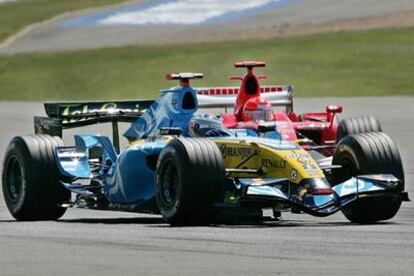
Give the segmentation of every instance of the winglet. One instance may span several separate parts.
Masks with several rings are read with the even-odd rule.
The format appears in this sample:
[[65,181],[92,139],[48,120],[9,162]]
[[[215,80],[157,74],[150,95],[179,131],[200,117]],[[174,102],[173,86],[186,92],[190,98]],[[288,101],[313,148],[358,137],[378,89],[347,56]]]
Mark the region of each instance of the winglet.
[[242,80],[243,78],[243,76],[230,76],[229,79],[232,80]]
[[169,80],[180,80],[180,85],[184,87],[188,87],[190,84],[189,80],[192,79],[201,79],[205,76],[201,73],[182,72],[178,73],[170,73],[166,75],[166,79]]
[[196,73],[186,72],[182,73],[183,72],[179,73],[170,73],[166,75],[167,80],[181,80],[198,79],[202,79],[204,75],[201,73]]
[[266,65],[266,63],[262,61],[237,61],[239,62],[235,62],[234,65],[237,68],[242,68],[242,67],[250,69],[254,67],[265,67]]

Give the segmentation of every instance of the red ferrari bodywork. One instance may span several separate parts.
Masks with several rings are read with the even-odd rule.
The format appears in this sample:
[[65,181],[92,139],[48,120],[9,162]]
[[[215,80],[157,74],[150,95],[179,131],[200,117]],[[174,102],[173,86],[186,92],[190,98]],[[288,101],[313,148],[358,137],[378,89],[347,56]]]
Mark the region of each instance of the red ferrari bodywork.
[[[285,139],[297,142],[305,148],[312,149],[316,149],[327,156],[333,153],[331,147],[335,144],[337,129],[337,125],[334,114],[342,112],[342,105],[329,105],[324,112],[297,114],[293,111],[293,95],[291,87],[289,85],[289,100],[281,104],[277,101],[273,102],[265,98],[265,93],[280,93],[285,90],[279,88],[284,86],[267,86],[263,88],[260,86],[259,79],[264,79],[264,76],[256,76],[253,71],[253,67],[264,67],[266,62],[246,61],[234,63],[236,68],[242,67],[247,68],[247,72],[244,76],[230,77],[241,81],[240,87],[237,91],[233,113],[226,113],[221,115],[222,121],[226,128],[247,128],[259,131],[264,128],[270,131],[275,129]],[[267,116],[268,120],[259,120],[252,118],[251,111],[255,104],[258,106],[269,106],[274,105],[281,106],[285,106],[285,110],[280,111],[272,110],[272,116]],[[205,88],[200,90],[199,94],[212,95],[207,92],[213,90],[214,96],[223,94],[224,91],[237,90],[234,88],[223,88]]]

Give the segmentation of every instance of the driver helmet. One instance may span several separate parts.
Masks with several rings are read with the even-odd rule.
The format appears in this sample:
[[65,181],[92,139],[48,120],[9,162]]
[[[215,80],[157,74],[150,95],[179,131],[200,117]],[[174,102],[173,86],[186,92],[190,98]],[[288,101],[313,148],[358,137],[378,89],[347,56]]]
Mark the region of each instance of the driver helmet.
[[214,116],[210,114],[200,114],[202,115],[197,115],[191,118],[189,124],[189,135],[195,137],[204,137],[221,136],[221,134],[223,127],[222,122]]
[[244,106],[243,111],[243,116],[246,122],[247,121],[253,120],[256,121],[273,121],[274,118],[271,104],[265,99],[259,98],[252,98],[248,100],[247,100]]

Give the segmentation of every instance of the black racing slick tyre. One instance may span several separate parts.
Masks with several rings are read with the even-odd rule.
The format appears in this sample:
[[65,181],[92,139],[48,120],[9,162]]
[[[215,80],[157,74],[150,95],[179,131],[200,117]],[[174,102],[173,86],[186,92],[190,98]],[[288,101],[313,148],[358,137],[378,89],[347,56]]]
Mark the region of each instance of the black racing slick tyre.
[[2,186],[5,202],[12,216],[18,220],[54,220],[59,218],[65,213],[66,208],[61,207],[61,204],[70,201],[70,192],[59,183],[59,174],[54,155],[54,149],[58,146],[63,146],[62,140],[58,137],[52,137],[48,135],[29,135],[14,137],[7,148],[3,166],[2,181]]
[[187,139],[174,139],[168,143],[161,153],[157,161],[156,171],[155,175],[156,179],[156,199],[159,210],[164,219],[171,225],[189,225],[208,224],[211,218],[213,202],[220,196],[220,192],[224,185],[225,177],[225,172],[223,160],[221,153],[216,144],[207,139]]
[[341,165],[342,169],[334,170],[332,174],[332,179],[333,185],[340,183],[354,176],[368,174],[391,174],[398,178],[401,182],[396,192],[385,196],[375,197],[363,197],[345,206],[342,210],[343,214],[352,222],[359,223],[370,223],[378,221],[391,219],[396,214],[400,207],[402,199],[401,193],[404,189],[404,173],[401,158],[398,150],[395,144],[388,135],[380,132],[372,132],[346,136],[340,141],[335,150],[332,161],[333,165]]
[[382,130],[380,123],[377,119],[371,116],[366,116],[362,117],[347,118],[340,121],[338,126],[337,133],[337,143],[344,137],[353,134],[372,132],[381,132]]

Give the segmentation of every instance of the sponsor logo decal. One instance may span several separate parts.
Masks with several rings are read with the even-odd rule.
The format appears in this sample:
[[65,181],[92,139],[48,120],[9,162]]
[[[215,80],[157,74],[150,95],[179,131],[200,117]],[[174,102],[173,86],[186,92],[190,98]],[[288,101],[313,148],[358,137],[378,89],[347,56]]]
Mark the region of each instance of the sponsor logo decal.
[[286,166],[287,162],[285,160],[267,159],[263,158],[261,163],[262,167],[270,168],[274,169],[272,168],[282,169],[286,168]]
[[[140,112],[142,113],[146,111],[146,109],[142,109],[138,103],[132,106],[127,104],[120,104],[108,102],[109,103],[95,104],[70,104],[62,106],[63,111],[62,112],[61,117],[70,116],[81,115],[91,113],[114,113],[119,111],[126,112]],[[82,121],[90,119],[90,118],[83,117],[81,118],[71,118],[70,120],[66,119],[63,120],[63,123],[71,122],[75,122]]]
[[296,181],[297,177],[297,170],[296,169],[292,169],[290,175],[291,181]]
[[255,149],[250,148],[246,147],[233,147],[225,145],[222,145],[219,147],[222,154],[223,158],[232,157],[240,157],[243,159],[255,153],[257,153],[257,150]]
[[309,155],[301,153],[291,153],[286,156],[287,159],[296,159],[297,162],[301,164],[305,171],[306,170],[308,172],[313,173],[311,172],[316,172],[318,169]]

